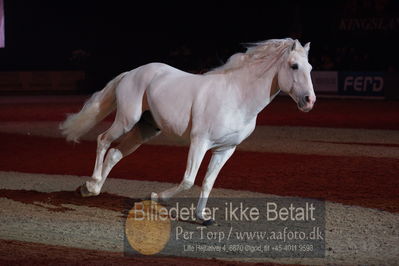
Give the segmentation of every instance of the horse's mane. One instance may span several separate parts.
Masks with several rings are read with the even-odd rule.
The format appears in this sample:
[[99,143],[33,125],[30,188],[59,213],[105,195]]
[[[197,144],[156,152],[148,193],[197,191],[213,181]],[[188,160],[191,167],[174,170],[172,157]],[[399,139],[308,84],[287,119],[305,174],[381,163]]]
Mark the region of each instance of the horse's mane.
[[260,42],[252,43],[247,45],[247,49],[245,53],[237,53],[233,55],[229,58],[225,64],[210,71],[204,74],[216,74],[227,73],[231,71],[239,69],[249,65],[255,65],[259,66],[259,70],[263,72],[270,68],[271,65],[287,51],[288,51],[295,41],[289,37],[285,39],[272,39]]

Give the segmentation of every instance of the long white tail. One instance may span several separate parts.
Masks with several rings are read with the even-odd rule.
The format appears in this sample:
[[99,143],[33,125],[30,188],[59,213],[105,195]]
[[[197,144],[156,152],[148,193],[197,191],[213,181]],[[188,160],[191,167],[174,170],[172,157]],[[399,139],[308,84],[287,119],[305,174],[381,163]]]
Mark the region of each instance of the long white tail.
[[124,72],[116,77],[112,80],[100,91],[94,93],[90,99],[86,101],[83,107],[80,112],[73,114],[69,114],[66,120],[60,124],[59,128],[68,141],[78,142],[80,137],[86,133],[107,116],[115,109],[116,103],[115,90],[119,83],[122,79],[128,72]]

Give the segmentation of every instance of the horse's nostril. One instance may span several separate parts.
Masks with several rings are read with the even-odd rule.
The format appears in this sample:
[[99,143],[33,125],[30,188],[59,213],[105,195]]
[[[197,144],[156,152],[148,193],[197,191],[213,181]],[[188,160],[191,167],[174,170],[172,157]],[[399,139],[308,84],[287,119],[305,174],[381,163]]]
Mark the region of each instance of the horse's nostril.
[[310,103],[311,101],[310,96],[305,96],[305,101],[306,103]]

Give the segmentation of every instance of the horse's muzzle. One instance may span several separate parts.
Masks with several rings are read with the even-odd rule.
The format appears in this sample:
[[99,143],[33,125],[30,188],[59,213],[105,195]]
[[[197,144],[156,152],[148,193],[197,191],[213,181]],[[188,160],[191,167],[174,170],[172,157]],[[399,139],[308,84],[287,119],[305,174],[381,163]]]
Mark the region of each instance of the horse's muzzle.
[[316,96],[306,95],[302,97],[301,97],[298,102],[298,106],[299,110],[300,110],[304,112],[309,112],[313,107],[316,100]]

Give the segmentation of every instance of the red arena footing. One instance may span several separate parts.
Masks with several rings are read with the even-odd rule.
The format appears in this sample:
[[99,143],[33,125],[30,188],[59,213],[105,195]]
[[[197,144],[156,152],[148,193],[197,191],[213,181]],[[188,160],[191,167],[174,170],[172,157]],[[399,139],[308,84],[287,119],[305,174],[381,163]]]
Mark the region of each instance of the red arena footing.
[[[363,100],[318,99],[313,110],[308,113],[304,113],[298,110],[296,105],[292,99],[287,97],[278,96],[272,103],[259,114],[257,121],[258,125],[276,125],[299,126],[333,127],[344,128],[394,129],[399,130],[399,105],[397,101]],[[0,106],[0,121],[61,121],[66,118],[66,113],[72,113],[77,112],[81,109],[83,102],[83,97],[81,102],[75,102],[69,103],[62,102],[46,103],[24,103],[22,99],[20,103],[2,103]],[[112,121],[112,118],[107,119]]]
[[[394,212],[399,212],[399,180],[396,175],[399,171],[399,160],[391,158],[309,155],[237,151],[222,170],[216,182],[214,187],[244,190],[287,196],[295,196],[317,198],[343,203],[369,207]],[[83,175],[87,176],[91,174],[95,156],[95,142],[83,142],[79,144],[66,143],[63,139],[59,139],[5,134],[0,134],[2,141],[2,151],[0,155],[0,171],[18,171],[32,173]],[[180,182],[185,168],[187,152],[187,148],[179,147],[143,145],[138,151],[121,161],[111,173],[110,177],[151,181],[172,182],[176,183]],[[196,183],[201,184],[209,157],[209,153],[203,162]]]

